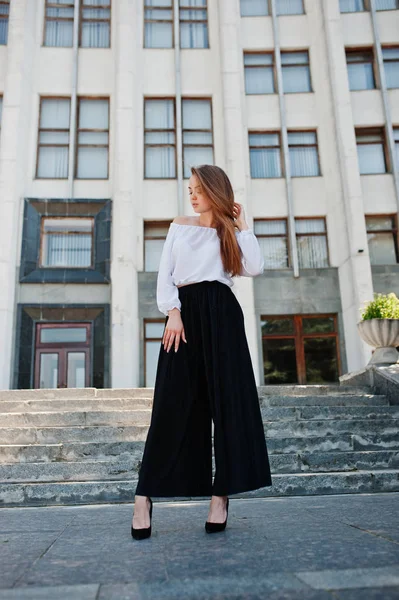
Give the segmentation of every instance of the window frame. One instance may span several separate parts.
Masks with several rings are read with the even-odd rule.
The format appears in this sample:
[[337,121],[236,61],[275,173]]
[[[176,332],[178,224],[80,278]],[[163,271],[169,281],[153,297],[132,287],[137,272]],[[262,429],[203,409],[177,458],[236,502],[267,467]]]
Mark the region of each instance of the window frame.
[[[296,226],[297,221],[301,221],[306,220],[306,221],[315,220],[323,220],[324,224],[324,232],[314,232],[298,233],[295,226],[295,234],[297,245],[297,249],[299,248],[298,243],[298,237],[307,237],[324,236],[326,241],[327,259],[327,266],[307,267],[298,267],[302,270],[317,269],[327,269],[331,267],[328,232],[326,216],[317,216],[313,215],[311,216],[299,216],[294,218],[295,224]],[[299,262],[299,250],[297,250],[298,256],[298,264]]]
[[[81,96],[77,96],[76,109],[76,132],[74,143],[74,179],[81,181],[104,181],[109,180],[110,172],[110,131],[111,127],[110,116],[111,113],[110,108],[110,96],[89,96],[83,95]],[[100,148],[107,147],[107,176],[95,178],[91,177],[87,178],[77,177],[78,167],[78,155],[80,147],[98,147]],[[106,100],[108,103],[108,129],[93,129],[79,128],[80,110],[80,104],[82,100],[97,101],[102,101]],[[103,144],[79,144],[79,133],[84,132],[108,133],[108,141],[107,145]]]
[[143,272],[149,273],[153,273],[158,271],[150,271],[146,269],[146,242],[149,240],[162,240],[160,239],[166,240],[167,233],[164,235],[149,235],[145,233],[148,226],[154,228],[159,227],[160,230],[164,228],[164,229],[168,229],[172,221],[168,220],[145,220],[143,224]]
[[[91,283],[109,284],[111,280],[111,239],[112,199],[84,199],[24,198],[22,242],[20,246],[20,256],[19,283],[55,283],[59,284],[72,283],[86,284]],[[94,218],[94,235],[93,239],[94,259],[94,264],[93,268],[59,267],[39,267],[39,257],[41,238],[41,231],[40,220],[43,215],[50,217],[57,216],[70,217],[81,216]]]
[[[43,269],[94,269],[95,267],[94,261],[95,239],[94,231],[95,223],[95,218],[92,216],[81,216],[77,215],[61,216],[57,215],[57,216],[42,215],[40,221],[40,238],[39,245],[38,268]],[[44,240],[45,236],[54,235],[54,233],[46,232],[44,231],[45,219],[60,220],[72,219],[70,218],[79,219],[91,220],[91,250],[90,265],[78,266],[59,265],[57,266],[43,264]],[[73,233],[75,235],[87,235],[88,232],[68,232],[63,235],[69,235]]]
[[349,48],[345,47],[346,61],[346,65],[351,64],[370,64],[365,61],[357,61],[353,63],[348,63],[348,56],[353,55],[359,54],[370,53],[371,57],[372,74],[373,74],[374,87],[357,90],[351,90],[350,83],[349,72],[347,68],[349,88],[350,92],[359,92],[380,89],[380,81],[378,76],[378,72],[375,51],[373,46],[369,46],[367,47],[361,47]]
[[[208,0],[204,0],[205,5],[197,6],[181,6],[180,3],[181,0],[173,0],[179,3],[178,9],[179,11],[179,46],[180,50],[206,50],[211,49],[210,37],[209,24],[209,13]],[[207,37],[208,45],[203,47],[181,47],[181,28],[182,24],[186,24],[188,23],[195,23],[193,24],[205,23],[206,25]],[[206,19],[181,19],[181,11],[192,11],[190,10],[199,11],[206,11]]]
[[[43,100],[69,100],[69,112],[71,117],[72,104],[70,96],[40,96],[39,101],[38,121],[37,130],[36,157],[35,175],[34,180],[46,180],[67,181],[69,178],[69,172],[71,167],[69,157],[71,142],[71,122],[69,122],[68,129],[41,129],[40,125],[41,121],[43,102]],[[67,176],[62,178],[58,177],[39,177],[38,173],[39,159],[39,150],[41,146],[58,147],[68,147],[68,161]],[[68,132],[69,136],[69,140],[68,144],[40,144],[40,134],[42,131],[63,132]]]
[[342,13],[340,6],[340,14],[361,14],[365,12],[369,12],[370,10],[370,8],[368,0],[363,0],[364,9],[360,11],[343,11]]
[[[8,6],[8,13],[1,13],[0,11],[0,19],[8,22],[7,28],[9,26],[9,22],[10,4],[10,0],[0,0],[0,5]],[[8,42],[8,28],[7,30],[7,38],[4,44],[0,44],[1,45],[7,46]]]
[[295,13],[279,14],[277,9],[279,0],[276,0],[276,16],[279,17],[297,17],[301,16],[306,15],[306,9],[305,5],[304,0],[300,0],[301,2],[302,8],[302,12],[300,13]]
[[[396,263],[397,265],[399,262],[399,248],[398,225],[398,213],[365,213],[366,233],[367,238],[369,234],[388,234],[386,233],[392,234],[395,249]],[[392,229],[382,229],[374,230],[376,229],[369,230],[367,224],[367,217],[374,218],[385,218],[389,217],[392,221]],[[371,263],[371,259],[370,262],[371,266],[385,266],[379,263],[377,264]],[[387,266],[392,266],[392,263],[387,263]]]
[[[340,14],[360,14],[365,12],[369,12],[371,11],[370,0],[363,0],[364,8],[364,10],[360,11],[347,11],[341,12],[341,10],[340,9]],[[398,10],[399,8],[399,0],[396,0],[397,4],[397,7],[395,8],[384,9],[380,9],[376,7],[376,12],[386,12],[390,10]]]
[[[251,179],[262,180],[266,180],[273,179],[277,180],[282,179],[286,177],[285,166],[283,158],[283,154],[282,139],[281,131],[276,129],[277,130],[248,130],[248,146],[250,169],[250,175]],[[279,153],[280,163],[281,175],[276,177],[252,177],[251,160],[251,149],[256,149],[279,148]],[[250,137],[252,135],[278,135],[279,141],[279,146],[251,146]]]
[[[174,49],[175,47],[174,15],[174,4],[175,0],[171,0],[171,7],[165,6],[147,5],[146,0],[143,0],[143,49],[153,49],[157,50],[166,49]],[[146,38],[145,35],[145,28],[147,23],[168,23],[171,25],[172,33],[172,43],[170,47],[158,47],[146,46],[145,43]],[[150,9],[159,10],[171,11],[172,15],[171,19],[150,19],[146,18],[146,10]]]
[[[376,11],[381,12],[385,12],[395,10],[399,10],[399,0],[395,0],[396,2],[396,7],[392,8],[385,9],[377,8],[376,6]],[[367,0],[369,1],[371,0]]]
[[360,161],[359,164],[359,174],[361,177],[368,176],[378,176],[387,174],[392,172],[392,166],[391,166],[387,142],[385,128],[384,126],[377,126],[373,127],[355,127],[356,148],[359,144],[364,145],[371,144],[371,142],[358,142],[358,136],[376,135],[377,133],[381,133],[382,137],[383,154],[385,163],[385,171],[381,173],[362,173],[360,167]]
[[[307,94],[314,93],[313,83],[312,76],[311,62],[309,48],[304,49],[286,50],[280,50],[281,70],[282,87],[284,88],[283,72],[285,67],[303,67],[307,65],[309,74],[310,90],[304,91],[287,92],[282,89],[282,94]],[[308,63],[301,63],[285,65],[282,63],[282,59],[283,55],[288,54],[300,54],[307,53]],[[293,16],[298,16],[297,14]]]
[[[183,180],[184,178],[184,152],[186,147],[203,148],[212,148],[213,162],[215,158],[214,137],[214,127],[213,108],[212,97],[210,96],[203,97],[187,96],[183,96],[181,99],[181,122],[182,156],[182,162]],[[185,100],[191,100],[207,102],[209,103],[210,107],[211,129],[188,129],[184,127],[183,112],[183,105]],[[184,132],[195,132],[210,133],[212,137],[212,144],[190,144],[184,143]]]
[[[382,61],[385,75],[385,79],[386,81],[387,77],[385,70],[385,64],[388,63],[397,63],[397,68],[399,72],[399,56],[398,58],[390,59],[391,58],[386,59],[383,54],[384,50],[391,50],[389,49],[397,50],[399,54],[399,44],[383,44],[381,45]],[[399,89],[399,85],[398,87],[388,87],[387,85],[387,90]]]
[[[265,271],[278,271],[282,270],[286,271],[292,269],[291,252],[290,238],[289,234],[288,223],[288,217],[266,217],[264,218],[258,218],[254,219],[254,226],[253,230],[257,239],[264,238],[269,238],[276,237],[280,238],[285,237],[286,242],[287,254],[287,266],[283,267],[269,268],[265,266]],[[269,234],[255,233],[256,225],[258,223],[262,223],[268,221],[281,221],[285,223],[286,233],[285,231],[285,236],[279,233],[273,234]]]
[[[176,181],[178,176],[177,161],[177,123],[176,98],[173,96],[144,96],[143,99],[143,180],[164,181]],[[174,147],[175,177],[150,177],[146,176],[146,169],[147,165],[146,160],[146,147],[168,147],[173,145]],[[154,101],[164,100],[173,101],[174,129],[156,129],[146,128],[145,113],[146,105],[146,101]],[[174,144],[165,143],[163,144],[153,144],[146,142],[146,133],[150,133],[153,132],[173,132],[175,141]]]
[[[97,4],[99,5],[84,5],[84,1],[80,0],[79,13],[79,33],[78,31],[79,48],[99,50],[104,50],[112,48],[112,0],[109,0],[109,7],[105,5]],[[109,23],[109,46],[99,47],[86,46],[82,46],[82,39],[83,23],[86,22],[104,22]],[[93,9],[100,9],[109,10],[110,14],[109,18],[104,19],[92,18],[88,19],[84,18],[84,10],[88,8]]]
[[[290,160],[290,177],[294,178],[301,177],[299,178],[310,177],[322,177],[323,175],[321,167],[320,154],[319,142],[317,129],[287,129],[288,156],[288,160]],[[291,147],[302,147],[300,148],[309,147],[316,147],[316,152],[318,168],[318,175],[293,175],[291,167],[291,160],[289,151]],[[289,139],[289,133],[314,133],[317,141],[313,144],[308,144],[304,145],[300,144],[290,144]]]
[[[316,313],[269,315],[263,312],[260,316],[260,321],[271,319],[277,320],[289,319],[293,319],[293,332],[285,334],[281,333],[271,334],[263,334],[262,329],[260,335],[261,339],[262,357],[262,374],[264,385],[270,385],[265,382],[264,373],[264,366],[263,339],[294,339],[298,385],[308,384],[306,380],[306,368],[304,338],[310,338],[331,337],[335,338],[336,344],[337,376],[342,375],[342,371],[340,347],[340,340],[337,313]],[[334,328],[334,332],[314,333],[304,333],[303,328],[303,320],[310,318],[323,318],[328,319],[333,318]]]
[[[263,50],[259,51],[255,50],[247,50],[243,49],[243,56],[244,77],[245,95],[248,96],[254,96],[265,95],[270,96],[278,93],[278,87],[276,67],[275,54],[274,50]],[[251,93],[247,92],[245,84],[245,70],[248,68],[260,68],[258,67],[270,68],[272,72],[273,82],[273,91],[271,92]],[[272,60],[271,65],[257,65],[259,64],[247,65],[245,63],[245,59],[246,55],[264,55],[271,56]]]
[[[243,15],[241,12],[241,0],[240,1],[240,17],[244,18],[265,17],[271,17],[271,5],[270,0],[265,0],[265,1],[267,8],[267,14],[265,15]],[[277,3],[276,6],[276,16],[278,17],[282,16],[283,17],[299,17],[305,15],[306,15],[306,8],[304,0],[301,0],[303,12],[301,13],[292,13],[279,15],[277,11]]]
[[44,11],[44,23],[42,41],[42,46],[48,48],[73,48],[73,38],[71,46],[46,46],[45,42],[46,38],[47,21],[71,21],[73,27],[74,20],[74,16],[70,17],[47,17],[47,8],[55,8],[70,8],[74,9],[74,4],[75,0],[70,0],[70,3],[61,5],[57,0],[45,0]]

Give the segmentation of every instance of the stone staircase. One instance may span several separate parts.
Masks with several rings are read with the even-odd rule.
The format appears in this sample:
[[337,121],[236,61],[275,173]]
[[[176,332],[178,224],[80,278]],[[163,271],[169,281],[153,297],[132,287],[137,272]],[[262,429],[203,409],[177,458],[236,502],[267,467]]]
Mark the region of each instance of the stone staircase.
[[[21,506],[133,502],[138,472],[151,415],[153,388],[119,389],[48,389],[0,391],[0,506]],[[339,385],[260,386],[258,390],[272,472],[273,486],[245,493],[241,497],[254,497],[399,491],[399,405],[390,404],[385,396],[373,394],[371,388]]]

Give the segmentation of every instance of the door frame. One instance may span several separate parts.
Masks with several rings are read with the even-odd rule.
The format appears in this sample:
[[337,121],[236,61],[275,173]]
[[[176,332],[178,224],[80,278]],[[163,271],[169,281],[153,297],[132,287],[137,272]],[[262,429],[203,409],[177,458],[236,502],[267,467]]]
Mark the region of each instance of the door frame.
[[[66,369],[68,352],[83,352],[85,355],[85,387],[90,387],[91,381],[91,346],[92,326],[91,322],[79,322],[72,321],[63,323],[51,322],[37,322],[35,325],[34,366],[34,388],[40,389],[40,356],[43,354],[57,353],[59,358],[58,363],[58,375],[57,388],[63,388],[67,387],[67,374]],[[86,329],[86,342],[65,342],[61,345],[58,341],[53,343],[49,342],[44,343],[40,342],[40,332],[44,329],[69,329],[76,327]]]
[[[262,367],[263,379],[263,385],[271,385],[265,381],[264,375],[263,344],[263,339],[294,339],[298,385],[307,385],[306,378],[306,369],[304,340],[310,338],[324,338],[331,337],[335,338],[336,342],[337,376],[342,375],[340,346],[340,342],[338,324],[338,317],[337,313],[307,313],[303,314],[268,315],[264,314],[259,315],[261,321],[269,319],[289,319],[293,320],[293,334],[275,334],[261,335]],[[334,332],[303,334],[302,320],[308,318],[333,318],[334,322]]]

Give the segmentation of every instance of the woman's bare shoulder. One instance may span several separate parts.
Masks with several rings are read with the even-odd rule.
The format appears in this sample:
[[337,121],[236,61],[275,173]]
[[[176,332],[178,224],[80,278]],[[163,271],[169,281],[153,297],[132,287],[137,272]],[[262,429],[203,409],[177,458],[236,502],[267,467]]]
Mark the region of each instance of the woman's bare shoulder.
[[173,219],[173,222],[177,224],[188,225],[193,225],[197,224],[197,222],[198,218],[184,215],[182,216],[178,216]]

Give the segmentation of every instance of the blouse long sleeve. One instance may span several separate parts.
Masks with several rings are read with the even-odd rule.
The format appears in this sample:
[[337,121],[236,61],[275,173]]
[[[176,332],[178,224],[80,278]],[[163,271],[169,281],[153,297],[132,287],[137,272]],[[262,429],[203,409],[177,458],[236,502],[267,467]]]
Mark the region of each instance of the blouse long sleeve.
[[173,283],[172,276],[172,257],[171,253],[174,234],[173,228],[170,228],[166,237],[162,251],[160,261],[157,280],[157,305],[159,310],[168,317],[168,311],[174,308],[181,310],[181,303],[179,298],[177,286]]
[[264,258],[258,241],[252,229],[250,228],[237,232],[237,240],[242,252],[242,269],[241,276],[249,276],[253,277],[263,273],[264,269]]

